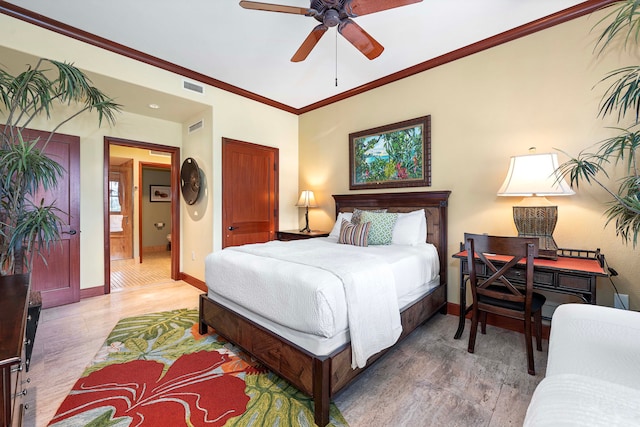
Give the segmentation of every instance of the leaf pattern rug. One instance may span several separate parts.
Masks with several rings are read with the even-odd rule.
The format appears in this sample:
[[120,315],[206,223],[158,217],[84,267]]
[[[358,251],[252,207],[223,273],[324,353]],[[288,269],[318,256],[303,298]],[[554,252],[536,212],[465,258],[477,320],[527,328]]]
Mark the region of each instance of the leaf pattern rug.
[[[145,426],[220,426],[231,427],[254,426],[313,426],[313,402],[294,387],[266,369],[239,349],[212,333],[203,336],[198,333],[198,311],[194,309],[181,309],[121,319],[97,354],[61,405],[49,425],[57,427],[82,426],[104,427]],[[332,403],[330,412],[332,425],[336,427],[349,427],[339,411]]]

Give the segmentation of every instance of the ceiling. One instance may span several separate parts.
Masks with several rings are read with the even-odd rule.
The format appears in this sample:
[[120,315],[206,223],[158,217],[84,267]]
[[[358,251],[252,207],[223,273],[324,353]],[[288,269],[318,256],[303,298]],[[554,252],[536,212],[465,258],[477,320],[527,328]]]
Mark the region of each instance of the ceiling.
[[[331,27],[304,62],[292,63],[290,58],[318,21],[307,16],[242,9],[236,0],[191,0],[187,2],[148,0],[55,0],[11,0],[6,2],[163,60],[240,89],[298,110],[371,84],[376,81],[491,37],[580,4],[603,3],[594,1],[562,0],[430,0],[355,18],[356,22],[386,48],[377,59],[368,60]],[[271,0],[267,2],[308,8],[309,0]],[[74,58],[56,58],[72,61]]]

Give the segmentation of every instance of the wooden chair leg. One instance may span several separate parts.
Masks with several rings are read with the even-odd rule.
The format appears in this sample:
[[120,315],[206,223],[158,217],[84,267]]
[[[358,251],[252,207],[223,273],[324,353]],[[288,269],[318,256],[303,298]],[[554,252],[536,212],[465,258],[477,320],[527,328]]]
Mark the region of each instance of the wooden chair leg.
[[536,338],[536,347],[538,351],[542,351],[542,321],[541,310],[539,310],[534,313],[534,319]]
[[482,334],[486,334],[487,313],[486,311],[482,311],[481,314],[481,332]]
[[475,342],[477,333],[478,319],[478,311],[477,307],[473,307],[472,310],[471,326],[469,338],[468,349],[468,353],[474,353]]
[[531,326],[531,318],[524,318],[525,324],[525,329],[526,349],[528,364],[528,373],[531,375],[535,375],[535,371],[533,353],[532,339]]

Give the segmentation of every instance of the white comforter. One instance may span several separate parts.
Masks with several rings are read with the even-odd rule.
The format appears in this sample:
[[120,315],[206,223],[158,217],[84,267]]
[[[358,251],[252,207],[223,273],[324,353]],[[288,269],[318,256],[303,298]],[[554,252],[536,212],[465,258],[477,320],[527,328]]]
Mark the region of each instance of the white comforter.
[[[278,306],[291,307],[299,306],[312,309],[324,310],[344,304],[335,291],[337,281],[347,306],[348,322],[353,351],[352,366],[364,366],[371,355],[394,344],[401,333],[400,317],[393,274],[381,251],[338,244],[332,239],[311,239],[292,242],[274,242],[230,248],[208,255],[206,265],[206,281],[210,289],[216,293],[247,307],[268,318],[277,318],[269,309],[268,300],[278,298]],[[332,336],[335,318],[329,313],[312,313],[311,318],[317,319],[318,335]],[[250,294],[239,295],[237,287],[232,286],[239,281],[251,281],[255,291]],[[333,299],[330,304],[317,304],[312,301],[295,300],[301,298]],[[292,318],[287,326],[304,330],[311,326],[306,324],[296,325],[297,318]],[[307,292],[300,292],[300,287],[313,287]],[[257,303],[255,298],[262,298],[267,304]],[[277,284],[275,293],[271,284],[275,279]],[[282,304],[282,299],[287,300],[288,304]],[[310,316],[301,316],[302,320]]]

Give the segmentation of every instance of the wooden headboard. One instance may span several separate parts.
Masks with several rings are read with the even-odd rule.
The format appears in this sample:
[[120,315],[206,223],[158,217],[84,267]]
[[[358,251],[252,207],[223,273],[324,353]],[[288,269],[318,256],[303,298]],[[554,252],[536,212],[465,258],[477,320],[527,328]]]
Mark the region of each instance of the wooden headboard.
[[440,271],[441,283],[445,284],[447,277],[447,213],[448,199],[451,191],[433,191],[428,192],[379,193],[333,195],[335,200],[336,216],[340,212],[352,212],[354,208],[363,209],[369,209],[386,208],[388,212],[409,212],[424,208],[427,222],[427,242],[436,246],[440,259]]

